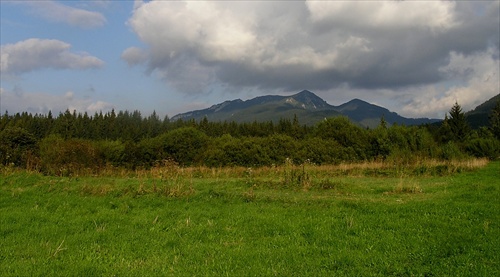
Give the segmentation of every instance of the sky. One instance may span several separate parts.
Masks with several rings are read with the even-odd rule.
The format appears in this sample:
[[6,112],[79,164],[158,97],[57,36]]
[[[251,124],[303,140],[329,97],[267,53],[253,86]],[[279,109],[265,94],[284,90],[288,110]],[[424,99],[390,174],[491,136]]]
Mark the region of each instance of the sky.
[[66,110],[92,114],[101,111],[139,110],[144,117],[155,111],[161,117],[209,107],[227,100],[240,99],[244,100],[263,95],[291,95],[305,89],[310,90],[332,105],[339,105],[355,98],[385,107],[406,117],[443,118],[456,101],[466,112],[500,93],[500,1],[193,1],[115,1],[105,0],[83,1],[19,1],[0,0],[0,113],[28,112],[45,114],[50,110],[55,115]]

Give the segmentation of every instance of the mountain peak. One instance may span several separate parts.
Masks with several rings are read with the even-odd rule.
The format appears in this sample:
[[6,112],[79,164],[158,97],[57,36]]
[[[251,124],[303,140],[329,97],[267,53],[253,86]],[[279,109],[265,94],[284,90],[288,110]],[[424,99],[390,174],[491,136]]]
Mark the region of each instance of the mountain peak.
[[317,97],[317,95],[310,91],[306,90],[303,90],[298,93],[292,96],[300,96],[304,95]]
[[369,103],[363,100],[356,98],[355,98],[350,101],[346,103],[358,103],[369,104]]
[[360,99],[356,98],[355,98],[337,107],[340,111],[344,112],[351,111],[360,111],[373,110],[374,108],[379,109],[379,108],[384,109],[386,109],[378,106],[377,106]]
[[332,106],[315,94],[307,90],[303,90],[303,91],[289,97],[288,98],[288,99],[292,99],[299,103],[304,109],[318,110],[318,109],[322,110],[323,109],[328,109],[332,108]]
[[240,99],[225,101],[219,104],[214,105],[209,108],[185,113],[174,116],[171,120],[184,119],[182,120],[191,119],[199,120],[206,118],[211,121],[230,121],[241,122],[264,121],[276,121],[282,118],[292,118],[297,115],[301,123],[310,124],[314,124],[325,118],[343,115],[363,126],[376,127],[379,123],[382,115],[389,124],[395,123],[412,125],[432,122],[432,120],[408,119],[386,109],[359,99],[354,99],[346,103],[339,106],[333,106],[312,92],[304,90],[296,94],[288,96],[270,95],[260,96],[244,101]]

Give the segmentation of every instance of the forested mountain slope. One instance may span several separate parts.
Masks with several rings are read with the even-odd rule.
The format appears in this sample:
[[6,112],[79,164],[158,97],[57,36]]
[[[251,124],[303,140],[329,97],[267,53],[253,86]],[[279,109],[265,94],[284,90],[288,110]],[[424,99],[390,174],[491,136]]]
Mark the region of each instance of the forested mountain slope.
[[484,126],[489,126],[490,121],[489,117],[497,102],[500,101],[500,93],[487,101],[481,104],[474,109],[470,111],[465,114],[470,126],[475,129]]
[[226,101],[212,106],[210,108],[182,113],[177,115],[172,118],[174,120],[180,119],[187,120],[193,119],[199,121],[205,118],[209,121],[220,121],[251,122],[256,121],[261,122],[272,121],[276,123],[281,119],[293,119],[295,116],[301,119],[300,124],[313,125],[326,118],[340,116],[346,116],[352,121],[362,126],[373,128],[379,124],[382,116],[389,125],[396,123],[402,125],[416,125],[436,122],[440,120],[424,118],[419,119],[405,118],[385,108],[357,99],[352,100],[339,106],[330,105],[326,101],[309,91],[304,90],[296,94],[289,96],[285,96],[271,95],[258,97],[244,101],[240,99],[230,101]]

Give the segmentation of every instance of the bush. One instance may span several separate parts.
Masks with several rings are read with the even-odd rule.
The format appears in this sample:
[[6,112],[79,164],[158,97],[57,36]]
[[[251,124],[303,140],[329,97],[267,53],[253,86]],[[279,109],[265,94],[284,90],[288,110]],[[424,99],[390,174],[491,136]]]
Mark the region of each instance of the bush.
[[117,167],[125,165],[125,146],[122,142],[118,141],[99,141],[95,143],[96,150],[98,151],[102,163],[110,165]]
[[441,153],[440,158],[446,160],[460,160],[466,158],[467,156],[466,154],[462,152],[460,148],[455,142],[449,141],[449,142],[441,146]]
[[229,144],[226,144],[223,148],[224,153],[227,155],[231,165],[244,166],[252,167],[253,166],[260,166],[273,164],[268,155],[268,154],[263,147],[264,138],[244,137],[233,141]]
[[98,152],[90,141],[79,139],[73,139],[63,140],[60,136],[52,135],[40,141],[40,146],[41,168],[43,172],[51,175],[66,176],[82,173],[94,172],[100,169],[101,165]]
[[204,133],[192,127],[183,127],[169,132],[157,137],[157,143],[159,144],[160,150],[162,156],[161,159],[166,159],[171,158],[181,165],[193,165],[202,163],[202,155],[209,143],[209,137]]
[[297,155],[298,145],[297,141],[291,137],[287,135],[279,134],[275,134],[262,139],[262,147],[269,158],[270,162],[275,164],[282,163],[285,159],[290,158],[295,161],[298,159]]
[[327,119],[318,123],[315,132],[315,136],[320,138],[327,139],[334,139],[344,147],[353,147],[360,150],[364,148],[368,145],[368,138],[366,130],[361,128],[354,124],[346,117],[341,116]]
[[21,167],[26,167],[36,158],[35,154],[37,149],[36,146],[37,141],[33,135],[24,129],[17,127],[7,128],[0,132],[0,163],[6,165],[10,165],[10,164]]
[[471,155],[477,157],[483,157],[488,158],[492,160],[500,158],[500,141],[496,139],[492,138],[477,138],[468,142],[466,146],[466,151]]

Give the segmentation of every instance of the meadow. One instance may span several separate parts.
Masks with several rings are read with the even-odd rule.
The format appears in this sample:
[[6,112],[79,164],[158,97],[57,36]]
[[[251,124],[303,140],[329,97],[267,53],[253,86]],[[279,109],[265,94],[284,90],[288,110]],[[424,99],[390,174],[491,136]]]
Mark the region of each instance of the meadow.
[[192,167],[185,169],[167,161],[147,170],[108,170],[96,176],[89,175],[57,177],[6,167],[0,171],[0,276],[309,276],[500,276],[500,162],[473,160],[457,163],[428,161],[407,166],[396,166],[382,163],[342,164],[334,166],[296,165],[288,161],[284,165],[258,168],[229,167],[219,168]]

